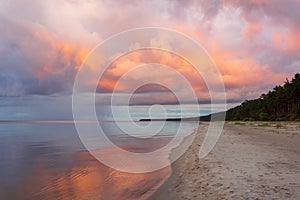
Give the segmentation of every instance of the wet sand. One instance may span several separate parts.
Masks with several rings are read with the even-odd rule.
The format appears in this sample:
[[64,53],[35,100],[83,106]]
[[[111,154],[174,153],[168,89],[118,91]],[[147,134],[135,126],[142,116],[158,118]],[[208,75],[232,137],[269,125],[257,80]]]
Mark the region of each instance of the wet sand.
[[300,199],[300,123],[283,122],[279,123],[261,122],[229,122],[226,123],[222,134],[217,144],[210,154],[203,159],[198,159],[198,154],[205,130],[199,129],[196,138],[191,146],[188,150],[182,157],[172,164],[172,175],[149,199]]

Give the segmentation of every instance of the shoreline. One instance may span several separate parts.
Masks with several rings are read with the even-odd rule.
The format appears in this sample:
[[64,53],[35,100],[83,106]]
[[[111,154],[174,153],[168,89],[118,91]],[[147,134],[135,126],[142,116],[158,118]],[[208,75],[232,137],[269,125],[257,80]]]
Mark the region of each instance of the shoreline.
[[[159,183],[152,188],[151,191],[149,191],[142,196],[141,195],[141,199],[152,199],[157,193],[157,191],[163,190],[168,183],[169,183],[172,178],[173,174],[173,163],[171,163],[170,164],[170,165],[164,168],[157,171],[157,172],[163,170],[167,168],[168,168],[169,174],[162,179],[161,179]],[[208,123],[206,122],[200,122],[198,128],[196,128],[188,135],[182,138],[180,142],[179,141],[179,146],[186,142],[187,142],[195,137],[193,141],[193,144],[196,139],[197,133],[200,129],[203,130],[205,129],[207,125],[204,125]],[[169,161],[171,162],[171,157],[176,155],[176,149],[181,148],[177,146],[177,147],[172,148],[169,153]],[[178,159],[179,160],[186,152]],[[174,162],[174,163],[177,162],[177,160]],[[156,172],[152,172],[155,174]],[[188,150],[190,148],[189,146]],[[191,146],[193,145],[192,143]]]
[[171,165],[172,172],[170,178],[148,198],[152,200],[157,199],[226,199],[249,198],[268,199],[272,198],[279,199],[295,199],[300,198],[300,127],[300,123],[292,122],[226,122],[224,128],[223,132],[216,146],[208,156],[202,159],[198,158],[199,149],[204,135],[205,130],[199,129],[191,146],[182,156]]
[[[199,134],[199,132],[201,133],[205,132],[208,126],[208,123],[204,122],[202,122],[199,126],[197,130],[193,130],[195,132],[185,138],[180,142],[183,143],[188,140],[192,137],[194,137],[194,139],[191,145],[183,155],[178,159],[175,162],[171,163],[171,172],[170,176],[166,179],[162,185],[156,190],[152,194],[147,200],[166,199],[173,199],[176,197],[171,195],[170,193],[172,189],[172,186],[178,177],[178,168],[180,168],[181,163],[186,163],[186,159],[190,154],[192,155],[196,155],[194,158],[199,161],[198,156],[197,157],[200,148],[200,144],[199,141],[203,140],[203,134]],[[170,157],[173,157],[172,156],[178,147],[175,147],[170,153]],[[195,151],[194,146],[198,146],[199,148],[197,154]],[[179,173],[179,177],[183,176]]]

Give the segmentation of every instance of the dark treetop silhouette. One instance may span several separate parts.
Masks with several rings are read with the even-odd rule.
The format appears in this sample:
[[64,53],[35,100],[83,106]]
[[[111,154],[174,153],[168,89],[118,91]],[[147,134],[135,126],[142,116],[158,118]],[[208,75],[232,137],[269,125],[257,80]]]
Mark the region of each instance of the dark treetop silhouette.
[[[241,105],[230,109],[226,112],[226,120],[246,120],[244,121],[260,120],[264,121],[265,120],[281,121],[290,120],[300,120],[300,74],[296,73],[290,82],[287,78],[283,86],[279,85],[274,88],[266,94],[262,94],[258,99],[244,101]],[[203,116],[190,118],[179,118],[157,119],[142,119],[139,121],[197,121],[210,121],[212,115]],[[213,118],[218,121],[218,116],[222,117],[222,112],[211,114],[216,116]]]

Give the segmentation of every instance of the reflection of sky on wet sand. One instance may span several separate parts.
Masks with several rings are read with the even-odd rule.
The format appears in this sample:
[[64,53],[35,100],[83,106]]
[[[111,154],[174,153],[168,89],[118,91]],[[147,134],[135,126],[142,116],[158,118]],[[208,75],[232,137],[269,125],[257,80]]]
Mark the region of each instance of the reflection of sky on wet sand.
[[[35,157],[31,166],[20,174],[17,182],[8,184],[0,182],[0,195],[1,199],[133,199],[146,197],[163,179],[169,175],[169,169],[167,168],[152,173],[142,174],[130,174],[114,170],[103,165],[96,161],[86,152],[79,153],[75,153],[67,156],[57,156]],[[40,147],[38,147],[31,152],[40,151]],[[51,163],[58,163],[54,167]]]
[[[140,174],[134,174],[121,172],[110,168],[100,163],[86,151],[84,149],[77,135],[73,124],[61,124],[41,123],[37,124],[19,123],[2,123],[0,126],[0,186],[0,199],[145,199],[170,173],[170,167],[155,172]],[[155,139],[155,143],[159,142]],[[148,147],[152,146],[149,143]]]

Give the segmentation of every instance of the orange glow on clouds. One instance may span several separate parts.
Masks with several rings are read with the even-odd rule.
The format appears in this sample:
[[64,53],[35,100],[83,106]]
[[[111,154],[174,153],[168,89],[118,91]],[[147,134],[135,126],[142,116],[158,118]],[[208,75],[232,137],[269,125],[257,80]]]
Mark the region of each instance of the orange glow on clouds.
[[[237,88],[248,87],[261,92],[277,84],[281,84],[285,78],[289,78],[295,73],[299,71],[295,63],[299,62],[300,39],[299,12],[300,5],[299,1],[284,1],[276,0],[272,1],[260,0],[243,1],[239,0],[205,1],[182,1],[166,2],[152,1],[148,2],[142,1],[131,2],[123,1],[106,2],[98,1],[91,1],[87,2],[75,1],[58,2],[47,0],[32,4],[30,10],[25,6],[25,2],[12,0],[2,5],[1,14],[6,17],[2,19],[0,26],[2,30],[0,55],[3,62],[0,68],[5,77],[14,77],[4,83],[5,88],[1,90],[10,95],[10,91],[14,91],[18,94],[29,94],[33,91],[38,91],[50,88],[48,93],[57,92],[70,92],[63,86],[61,91],[53,89],[53,83],[72,85],[77,72],[82,63],[91,50],[98,44],[113,35],[126,30],[137,28],[153,26],[172,29],[183,33],[197,41],[205,48],[216,64],[222,75],[229,96],[240,99],[245,98]],[[139,65],[151,62],[160,63],[172,67],[187,78],[196,92],[205,92],[206,88],[203,80],[191,66],[182,59],[166,53],[154,51],[132,52],[116,60],[100,82],[100,91],[111,91],[114,87],[117,80],[127,71]],[[125,91],[135,83],[130,80],[119,89]],[[171,74],[164,78],[166,82],[172,83],[177,86]],[[93,73],[98,70],[99,65],[87,63]],[[166,37],[151,41],[158,43],[168,42]],[[97,84],[99,80],[88,80],[87,85]],[[163,78],[159,70],[152,72],[159,78]],[[135,76],[141,78],[148,75],[141,73]],[[32,86],[36,87],[36,82],[42,86],[31,90]]]
[[[103,77],[100,81],[98,85],[101,88],[106,91],[112,91],[116,85],[117,81],[127,72],[131,72],[134,73],[134,68],[143,65],[151,63],[156,63],[167,66],[171,67],[176,70],[181,74],[186,77],[187,80],[189,80],[195,91],[199,91],[206,87],[202,79],[197,70],[184,59],[176,55],[161,50],[147,49],[143,50],[135,51],[120,57],[112,63],[105,73]],[[130,80],[128,80],[127,85],[123,85],[117,89],[121,91],[126,91],[130,88],[135,86],[136,80],[141,79],[152,75],[154,83],[158,79],[164,82],[175,85],[178,80],[174,79],[174,74],[171,72],[167,74],[163,73],[158,68],[154,68],[152,72],[146,71],[142,72],[144,73],[135,74],[134,79]]]

